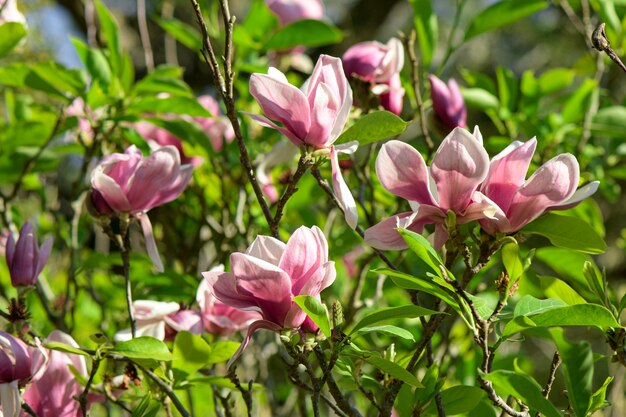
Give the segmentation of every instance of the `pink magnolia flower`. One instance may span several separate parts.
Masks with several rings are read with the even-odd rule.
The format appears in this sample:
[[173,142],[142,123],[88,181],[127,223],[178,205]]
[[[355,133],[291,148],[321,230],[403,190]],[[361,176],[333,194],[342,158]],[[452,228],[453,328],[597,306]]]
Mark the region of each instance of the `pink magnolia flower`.
[[344,70],[347,76],[354,76],[372,84],[372,92],[380,96],[381,105],[386,109],[397,114],[401,113],[404,90],[401,85],[400,72],[404,63],[404,50],[401,42],[395,38],[391,38],[386,45],[375,41],[362,42],[354,45],[345,52],[342,58]]
[[421,154],[407,143],[393,140],[384,144],[376,160],[376,172],[381,183],[388,191],[409,201],[412,211],[398,214],[381,222],[365,231],[365,241],[374,247],[380,249],[402,249],[408,247],[396,229],[400,227],[421,233],[425,224],[435,224],[434,246],[440,248],[449,237],[444,223],[450,210],[456,214],[457,223],[461,224],[487,217],[492,217],[496,210],[477,190],[487,175],[489,167],[489,158],[481,143],[475,139],[473,135],[464,129],[455,128],[442,142],[428,168]]
[[431,89],[431,94],[433,109],[438,120],[449,129],[453,129],[456,127],[466,127],[466,109],[465,104],[457,83],[454,79],[450,79],[447,85],[434,75],[430,75],[429,78]]
[[[250,311],[238,309],[225,304],[219,300],[215,298],[211,291],[211,285],[208,279],[204,278],[198,288],[196,299],[200,308],[201,317],[204,328],[208,333],[224,336],[246,329],[252,322],[263,319],[261,314],[256,311]],[[221,268],[215,268],[210,272],[223,272],[224,269],[222,265]]]
[[182,141],[166,129],[157,126],[145,121],[139,121],[132,126],[148,143],[156,146],[151,146],[151,148],[156,149],[168,145],[173,146],[178,150],[182,164],[189,164],[195,167],[199,166],[204,160],[199,156],[190,157],[185,154],[182,145]]
[[[525,142],[515,141],[491,160],[488,174],[480,189],[483,194],[494,203],[497,210],[493,218],[479,220],[481,225],[488,233],[509,233],[516,232],[548,210],[561,210],[573,207],[594,193],[600,184],[597,180],[577,189],[579,181],[579,165],[575,157],[569,153],[561,154],[553,158],[537,169],[529,179],[525,179],[529,167],[536,147],[536,138]],[[477,139],[481,142],[482,137],[477,134]]]
[[338,199],[346,215],[346,220],[352,228],[356,227],[357,219],[356,205],[353,197],[344,181],[338,166],[337,149],[332,145],[342,131],[349,115],[352,99],[352,91],[344,74],[340,59],[321,54],[311,76],[300,89],[290,84],[283,73],[274,68],[270,68],[267,74],[252,74],[250,81],[250,90],[266,116],[248,115],[264,126],[278,130],[286,136],[298,147],[306,145],[316,149],[329,149],[333,176],[333,185]]
[[[135,321],[136,319],[136,337],[149,336],[161,340],[165,340],[166,330],[167,318],[175,315],[180,309],[179,303],[173,302],[163,302],[148,300],[135,300],[132,305]],[[120,341],[130,340],[132,337],[131,329],[125,329],[116,333],[115,340]]]
[[87,116],[88,114],[93,119],[97,119],[97,115],[94,114],[81,97],[76,97],[72,102],[66,109],[66,116],[73,116],[77,117],[78,127],[79,131],[83,133],[89,137],[89,139],[93,139],[94,132]]
[[[83,391],[83,387],[76,378],[71,368],[86,379],[88,374],[85,360],[83,356],[50,350],[48,354],[48,360],[43,371],[24,391],[23,399],[38,416],[73,417],[78,417],[82,416],[79,403],[76,399]],[[61,342],[76,348],[80,347],[71,336],[55,329],[48,337],[47,341]],[[22,413],[22,417],[26,417],[27,413]]]
[[32,363],[30,351],[24,343],[10,334],[0,330],[0,416],[9,417],[19,417],[21,406],[19,387],[24,385],[32,375]]
[[286,25],[295,21],[306,19],[322,19],[324,16],[324,6],[321,0],[266,0],[266,3],[272,12],[279,18],[281,25]]
[[222,115],[217,101],[211,95],[205,95],[198,97],[198,101],[210,112],[213,117],[209,118],[197,117],[193,120],[201,126],[211,141],[214,150],[218,151],[218,152],[222,150],[224,143],[230,143],[235,139],[235,134],[232,125],[227,117]]
[[39,275],[43,269],[46,263],[51,251],[53,241],[52,237],[46,238],[39,248],[37,241],[37,237],[31,224],[27,220],[22,227],[17,242],[14,241],[13,236],[9,234],[6,244],[5,255],[11,278],[11,282],[14,287],[19,287],[34,286]]
[[199,311],[186,309],[184,310],[180,310],[164,317],[165,327],[165,335],[164,340],[173,340],[178,332],[185,331],[198,335],[202,333],[204,329],[202,319],[203,318]]
[[122,154],[118,153],[112,154],[102,159],[92,174],[91,183],[92,187],[91,204],[98,214],[107,216],[113,214],[126,213],[136,218],[140,221],[145,238],[148,252],[157,270],[164,271],[156,245],[151,224],[146,212],[155,207],[174,200],[181,194],[188,184],[192,175],[192,164],[181,165],[179,151],[173,146],[165,146],[155,151],[148,157],[143,157],[141,152],[133,145]]
[[236,354],[230,359],[229,366],[245,348],[254,332],[260,329],[267,329],[278,332],[284,329],[299,329],[308,317],[292,299],[298,295],[309,295],[319,298],[320,292],[333,282],[336,274],[334,262],[328,260],[328,248],[326,239],[320,229],[315,226],[311,228],[301,226],[285,244],[269,236],[258,236],[245,253],[233,253],[230,258],[231,272],[210,271],[202,273],[216,298],[228,306],[260,312],[262,318],[253,322],[249,327],[247,335]]

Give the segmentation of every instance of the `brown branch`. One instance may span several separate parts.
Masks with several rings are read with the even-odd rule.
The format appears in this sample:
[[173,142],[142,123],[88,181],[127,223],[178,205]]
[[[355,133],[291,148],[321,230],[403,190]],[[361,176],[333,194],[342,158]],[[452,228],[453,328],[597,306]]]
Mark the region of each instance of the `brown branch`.
[[252,385],[252,381],[250,381],[248,385],[248,389],[243,388],[239,379],[236,374],[236,367],[232,367],[229,371],[227,376],[241,394],[244,401],[246,405],[247,411],[247,416],[250,417],[252,416],[252,403],[253,405],[252,397],[250,393]]
[[594,31],[591,37],[591,41],[593,48],[601,52],[605,52],[625,73],[626,71],[626,66],[617,55],[611,47],[608,39],[605,32],[605,23],[601,23]]
[[[212,72],[215,86],[219,91],[227,110],[226,114],[232,125],[239,148],[240,154],[240,160],[254,191],[256,198],[260,205],[267,223],[271,226],[273,217],[255,175],[245,143],[237,115],[234,98],[233,89],[234,74],[232,72],[232,33],[234,22],[234,17],[231,18],[227,1],[221,0],[220,3],[223,17],[226,24],[226,36],[227,46],[225,52],[224,66],[226,74],[226,80],[222,74],[219,63],[215,54],[201,10],[197,0],[190,0],[193,6],[198,24],[202,33],[203,43],[202,53],[204,58]],[[274,238],[278,238],[278,233],[273,233]]]
[[[561,359],[558,351],[555,351],[551,364],[549,373],[547,381],[542,391],[543,396],[548,399],[550,393],[554,382],[556,377],[556,372],[558,368],[561,363]],[[540,417],[540,412],[535,413],[535,417]]]

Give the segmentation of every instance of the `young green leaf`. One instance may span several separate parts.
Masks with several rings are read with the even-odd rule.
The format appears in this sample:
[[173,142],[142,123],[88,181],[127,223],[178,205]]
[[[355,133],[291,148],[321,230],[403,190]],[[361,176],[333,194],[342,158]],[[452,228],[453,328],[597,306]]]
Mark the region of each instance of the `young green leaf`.
[[167,32],[183,45],[194,51],[200,51],[202,48],[202,39],[201,35],[196,28],[181,21],[175,18],[169,19],[165,19],[156,17],[154,18],[161,28]]
[[435,14],[430,0],[409,0],[413,7],[414,17],[414,23],[421,56],[421,60],[424,66],[428,67],[432,61],[436,46],[438,34],[438,28],[437,15]]
[[44,344],[45,348],[54,350],[66,353],[75,354],[85,356],[89,356],[89,354],[82,349],[71,346],[64,343],[60,342],[51,341]]
[[341,41],[343,36],[341,31],[337,28],[327,23],[320,20],[310,19],[305,19],[293,22],[287,25],[274,34],[265,45],[265,49],[278,50],[284,50],[293,48],[297,46],[314,47],[337,43]]
[[591,404],[594,362],[593,355],[589,342],[579,342],[573,343],[568,341],[564,336],[562,330],[555,329],[551,332],[554,339],[563,363],[563,367],[568,394],[569,403],[574,412],[576,417],[587,417]]
[[201,336],[185,331],[181,331],[176,334],[173,349],[173,358],[172,366],[174,370],[178,370],[188,375],[192,374],[203,367],[207,363],[211,356],[212,350],[210,346]]
[[586,253],[595,254],[603,253],[607,249],[607,245],[594,229],[585,222],[575,217],[559,215],[551,213],[547,213],[525,226],[520,232],[540,235],[548,238],[553,245]]
[[121,46],[119,38],[119,29],[116,21],[113,15],[102,2],[101,0],[97,0],[95,3],[97,13],[104,40],[106,41],[108,52],[109,50],[109,58],[113,72],[118,75],[121,68]]
[[416,318],[436,314],[442,314],[436,311],[413,305],[406,305],[406,306],[382,308],[371,313],[362,318],[350,331],[349,334],[353,334],[362,328],[367,327],[385,320],[399,318]]
[[389,111],[373,111],[359,118],[356,122],[340,135],[336,142],[338,144],[354,141],[358,141],[360,145],[366,144],[390,138],[403,132],[409,124],[397,116]]
[[[445,268],[441,259],[428,240],[419,234],[405,229],[398,229],[398,230],[413,253],[417,255],[419,263],[426,267],[425,269],[437,276],[442,277],[442,272],[441,268]],[[449,278],[454,278],[450,273]]]
[[22,39],[26,36],[27,32],[26,27],[22,24],[18,22],[7,22],[0,25],[0,58],[7,54],[17,46]]
[[567,303],[559,299],[552,298],[543,300],[534,297],[530,295],[526,295],[520,299],[516,305],[514,310],[513,317],[528,316],[541,313],[542,312],[556,308],[567,306]]
[[357,332],[352,335],[352,340],[359,337],[372,332],[381,333],[386,333],[397,336],[403,339],[411,341],[415,341],[413,334],[407,330],[400,327],[389,325],[383,325],[379,326],[370,326],[361,328]]
[[294,301],[313,321],[327,338],[329,338],[331,334],[331,329],[328,311],[327,307],[314,297],[307,295],[301,295],[294,297]]
[[503,246],[501,251],[502,259],[504,265],[506,270],[509,277],[511,284],[517,280],[524,272],[524,267],[520,259],[519,252],[519,246],[515,243],[508,243]]
[[364,358],[365,361],[371,364],[380,369],[387,374],[412,386],[420,388],[423,387],[421,383],[414,375],[409,372],[404,368],[397,364],[379,356],[372,355]]
[[144,359],[162,361],[168,361],[172,360],[172,355],[165,344],[161,341],[155,338],[147,336],[142,336],[130,340],[117,343],[109,352],[132,359]]
[[548,6],[549,2],[545,0],[504,0],[493,4],[482,11],[472,19],[465,34],[465,41],[486,32],[508,25],[537,12]]

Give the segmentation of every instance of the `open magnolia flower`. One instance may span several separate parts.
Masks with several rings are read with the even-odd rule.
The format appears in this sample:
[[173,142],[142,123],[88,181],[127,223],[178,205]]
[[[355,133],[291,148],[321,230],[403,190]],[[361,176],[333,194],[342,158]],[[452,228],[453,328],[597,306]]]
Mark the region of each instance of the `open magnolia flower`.
[[[491,160],[488,174],[480,189],[483,194],[494,203],[496,210],[492,218],[480,220],[481,227],[489,233],[514,233],[548,210],[561,210],[573,207],[594,193],[600,184],[597,180],[577,189],[580,177],[578,162],[574,156],[568,153],[558,155],[540,167],[526,180],[525,178],[536,147],[536,138],[525,142],[515,141]],[[480,135],[476,135],[479,142],[483,139]]]
[[19,417],[21,408],[19,387],[24,385],[32,376],[32,364],[31,353],[28,347],[20,340],[8,333],[0,330],[0,416],[11,417]]
[[380,97],[380,103],[382,107],[396,114],[400,114],[402,110],[402,101],[404,90],[401,85],[400,75],[404,62],[404,50],[401,42],[396,38],[391,38],[386,45],[375,41],[357,43],[349,48],[344,54],[342,58],[344,70],[347,76],[354,76],[372,84],[371,91]]
[[328,260],[328,248],[326,238],[318,227],[307,228],[303,226],[296,230],[286,244],[269,236],[258,236],[245,253],[233,253],[230,258],[231,272],[208,271],[203,273],[211,292],[223,303],[229,306],[258,312],[261,318],[251,323],[244,341],[235,355],[230,359],[229,366],[245,348],[254,332],[260,329],[267,329],[278,332],[284,329],[300,329],[308,317],[292,299],[299,295],[307,295],[319,298],[320,293],[334,281],[336,273],[334,262]]
[[464,129],[456,128],[444,139],[436,152],[430,167],[427,167],[422,155],[411,146],[403,142],[393,140],[384,144],[376,160],[376,171],[381,184],[390,192],[408,200],[413,211],[398,214],[381,222],[365,231],[365,241],[374,247],[380,249],[403,249],[408,246],[395,228],[404,228],[420,233],[426,224],[435,224],[434,247],[441,248],[448,238],[445,222],[449,210],[455,213],[457,223],[462,224],[475,220],[494,216],[497,208],[476,190],[487,176],[489,167],[489,157],[482,145],[471,133]]
[[108,216],[115,214],[125,213],[139,220],[144,234],[148,253],[158,271],[163,271],[163,266],[159,256],[150,221],[146,212],[153,208],[176,199],[184,190],[191,180],[193,165],[181,165],[179,152],[173,145],[165,146],[155,151],[148,157],[143,157],[142,152],[133,145],[122,154],[116,153],[103,158],[94,170],[91,180],[92,189],[91,200],[91,207],[97,215]]
[[266,116],[248,114],[263,126],[278,130],[286,136],[298,147],[306,145],[316,149],[329,149],[331,161],[333,187],[338,200],[346,216],[346,222],[354,229],[357,223],[356,203],[339,170],[337,151],[354,152],[355,146],[343,146],[338,149],[332,145],[341,133],[348,118],[352,102],[352,91],[344,74],[341,60],[327,55],[321,55],[310,77],[300,89],[290,84],[283,73],[274,68],[270,68],[267,74],[253,74],[250,79],[250,91]]

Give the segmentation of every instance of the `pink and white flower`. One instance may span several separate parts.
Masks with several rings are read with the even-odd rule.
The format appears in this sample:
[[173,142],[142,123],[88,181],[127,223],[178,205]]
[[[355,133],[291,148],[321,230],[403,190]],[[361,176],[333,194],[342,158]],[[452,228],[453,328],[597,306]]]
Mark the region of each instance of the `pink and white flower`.
[[301,226],[285,244],[275,238],[259,235],[245,253],[233,253],[230,258],[231,272],[208,271],[203,273],[212,292],[218,300],[231,307],[259,312],[261,318],[250,324],[246,338],[229,363],[233,362],[246,347],[252,335],[259,329],[267,329],[278,332],[284,329],[299,329],[308,317],[292,299],[299,295],[309,295],[319,298],[322,290],[326,288],[334,281],[336,274],[334,262],[328,260],[328,248],[326,239],[321,230],[315,226],[311,228]]
[[155,151],[148,157],[143,157],[142,152],[133,145],[126,150],[124,154],[118,153],[112,154],[102,159],[92,174],[91,182],[92,188],[91,205],[97,214],[107,216],[114,214],[126,213],[139,220],[144,233],[148,252],[157,270],[163,271],[163,266],[159,256],[150,221],[146,213],[153,208],[176,199],[184,190],[191,179],[193,166],[189,164],[181,165],[179,151],[173,146],[165,146]]
[[31,353],[28,347],[20,340],[8,333],[0,330],[0,416],[9,417],[19,417],[21,408],[21,404],[19,388],[25,384],[32,376],[32,364]]
[[306,19],[314,19],[321,20],[324,16],[324,6],[321,0],[266,0],[266,3],[270,9],[278,18],[282,26],[286,25],[295,21]]
[[457,83],[454,79],[449,79],[447,86],[442,80],[431,74],[429,78],[431,89],[431,96],[433,109],[436,117],[446,128],[453,129],[456,127],[466,127],[466,119],[467,113],[464,100]]
[[407,245],[395,228],[404,228],[420,233],[426,224],[435,224],[434,247],[441,248],[448,238],[445,222],[448,211],[455,212],[457,224],[494,216],[496,209],[490,201],[480,194],[478,188],[487,176],[489,168],[489,157],[482,145],[474,136],[465,129],[455,128],[443,141],[436,152],[430,167],[427,167],[422,155],[411,146],[403,142],[393,140],[384,144],[376,160],[376,172],[383,187],[393,194],[408,200],[413,211],[398,214],[383,221],[365,231],[365,241],[374,247],[380,249],[405,249]]
[[[356,204],[338,168],[337,150],[333,143],[340,135],[348,118],[352,102],[352,91],[344,74],[340,59],[321,54],[311,76],[300,89],[290,84],[283,73],[274,68],[270,68],[268,74],[252,74],[250,81],[250,90],[266,116],[249,114],[251,117],[263,126],[278,130],[286,136],[298,147],[309,146],[315,149],[330,149],[330,154],[334,189],[348,223],[352,228],[356,227],[357,221]],[[352,152],[356,149],[350,146],[348,151]]]

